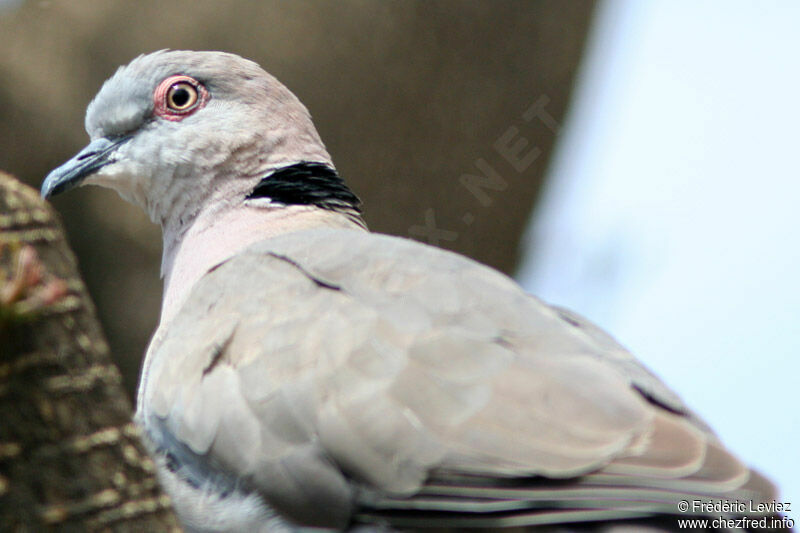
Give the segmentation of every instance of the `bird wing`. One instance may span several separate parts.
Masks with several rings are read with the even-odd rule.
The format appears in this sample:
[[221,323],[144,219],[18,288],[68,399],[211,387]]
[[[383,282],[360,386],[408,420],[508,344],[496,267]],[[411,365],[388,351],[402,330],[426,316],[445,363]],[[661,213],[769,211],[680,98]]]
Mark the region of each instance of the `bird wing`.
[[260,242],[209,272],[197,285],[176,318],[164,327],[151,347],[153,362],[145,391],[146,418],[161,445],[212,472],[228,472],[260,493],[275,508],[302,523],[339,526],[355,519],[410,526],[435,523],[451,526],[531,524],[676,512],[676,502],[684,497],[763,488],[764,483],[726,451],[681,401],[613,339],[577,315],[549,306],[528,295],[508,277],[461,256],[404,239],[346,230],[308,230]]

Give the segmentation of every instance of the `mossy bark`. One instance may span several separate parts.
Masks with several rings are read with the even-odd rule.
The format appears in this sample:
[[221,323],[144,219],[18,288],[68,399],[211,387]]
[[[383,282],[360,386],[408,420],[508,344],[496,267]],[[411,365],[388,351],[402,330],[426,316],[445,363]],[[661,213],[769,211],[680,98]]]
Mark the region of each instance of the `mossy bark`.
[[[95,315],[95,309],[78,274],[75,257],[67,245],[60,224],[52,209],[35,192],[8,175],[0,172],[0,531],[37,531],[55,529],[66,531],[165,531],[180,530],[167,498],[157,484],[153,466],[138,438],[137,428],[132,424],[132,410]],[[19,276],[25,262],[28,276]]]

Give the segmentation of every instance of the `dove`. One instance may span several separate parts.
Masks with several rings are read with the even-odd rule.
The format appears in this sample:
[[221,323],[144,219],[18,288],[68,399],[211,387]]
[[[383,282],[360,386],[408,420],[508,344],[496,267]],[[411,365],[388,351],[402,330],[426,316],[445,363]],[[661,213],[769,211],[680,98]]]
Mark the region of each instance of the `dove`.
[[[229,53],[164,50],[138,57],[107,80],[88,107],[85,124],[91,143],[44,179],[42,195],[47,198],[84,184],[106,186],[140,207],[162,228],[164,289],[160,322],[144,357],[135,415],[163,483],[187,531],[391,530],[544,527],[557,531],[678,530],[681,518],[730,516],[742,520],[780,520],[767,504],[776,498],[773,484],[733,455],[685,403],[611,336],[573,312],[543,303],[503,274],[460,255],[403,238],[371,233],[363,220],[359,199],[339,176],[306,108],[287,88],[253,62]],[[736,502],[762,502],[761,511],[731,506]]]

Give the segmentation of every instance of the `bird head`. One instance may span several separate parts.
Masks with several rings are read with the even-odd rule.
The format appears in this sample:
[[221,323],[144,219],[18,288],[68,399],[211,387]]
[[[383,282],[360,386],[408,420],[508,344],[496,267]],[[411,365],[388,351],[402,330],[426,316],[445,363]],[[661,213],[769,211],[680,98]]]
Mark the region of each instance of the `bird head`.
[[[335,177],[330,157],[318,135],[307,110],[288,89],[253,62],[230,53],[163,50],[136,58],[106,81],[87,109],[85,124],[91,142],[74,157],[50,173],[42,184],[42,196],[47,198],[82,184],[96,184],[114,189],[125,199],[143,207],[153,221],[164,226],[172,220],[188,221],[207,205],[219,206],[241,201],[251,196],[261,182],[277,171],[302,163],[329,169]],[[302,188],[302,174],[291,174]]]

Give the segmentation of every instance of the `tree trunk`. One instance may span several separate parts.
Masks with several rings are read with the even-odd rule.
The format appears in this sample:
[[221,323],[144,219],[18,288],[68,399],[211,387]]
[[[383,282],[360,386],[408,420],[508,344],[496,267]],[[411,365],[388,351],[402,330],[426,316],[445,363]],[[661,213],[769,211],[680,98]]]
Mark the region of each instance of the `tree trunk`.
[[97,321],[94,307],[78,274],[75,258],[65,241],[61,226],[52,209],[33,190],[6,174],[0,172],[0,531],[40,531],[44,529],[136,531],[178,531],[179,527],[168,500],[157,484],[153,465],[138,438],[137,428],[133,425],[131,405],[122,388],[119,371],[111,362],[108,347]]

